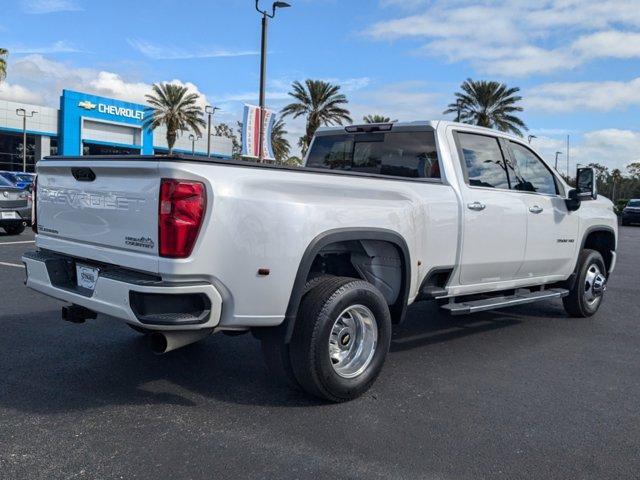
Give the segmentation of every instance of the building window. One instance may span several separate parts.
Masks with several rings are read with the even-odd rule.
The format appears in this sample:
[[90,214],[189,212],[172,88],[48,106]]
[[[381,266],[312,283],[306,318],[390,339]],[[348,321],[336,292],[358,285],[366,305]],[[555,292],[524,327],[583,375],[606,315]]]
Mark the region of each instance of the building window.
[[[23,171],[23,138],[22,134],[10,132],[0,132],[0,169],[11,171]],[[26,156],[27,172],[34,172],[35,137],[27,134]]]

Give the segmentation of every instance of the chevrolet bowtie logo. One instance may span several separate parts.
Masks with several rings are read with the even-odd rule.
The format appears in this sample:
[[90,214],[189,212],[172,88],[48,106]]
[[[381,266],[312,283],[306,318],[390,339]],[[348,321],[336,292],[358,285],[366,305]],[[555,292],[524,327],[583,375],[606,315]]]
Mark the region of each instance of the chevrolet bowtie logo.
[[92,110],[96,108],[98,106],[97,105],[92,103],[89,101],[82,101],[77,105],[81,108],[88,110]]

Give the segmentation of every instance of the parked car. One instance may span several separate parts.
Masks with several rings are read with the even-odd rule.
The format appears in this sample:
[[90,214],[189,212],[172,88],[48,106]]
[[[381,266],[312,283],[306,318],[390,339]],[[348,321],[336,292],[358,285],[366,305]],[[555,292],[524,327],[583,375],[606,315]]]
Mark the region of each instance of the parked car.
[[640,199],[630,199],[622,212],[622,225],[630,225],[633,223],[640,223]]
[[617,219],[609,200],[596,194],[593,168],[580,168],[575,190],[520,137],[464,124],[436,121],[430,122],[362,125],[319,130],[311,145],[303,168],[182,156],[80,157],[50,157],[39,162],[35,212],[37,250],[23,255],[29,288],[70,303],[62,310],[63,319],[80,323],[103,312],[149,335],[152,350],[160,354],[202,339],[215,332],[251,332],[261,340],[265,359],[274,373],[313,395],[332,401],[351,400],[366,391],[380,373],[390,345],[392,324],[402,323],[408,304],[433,298],[450,314],[458,315],[562,297],[566,313],[579,318],[594,315],[601,305],[607,281],[616,265]]
[[22,233],[30,222],[32,205],[31,204],[31,193],[12,184],[2,176],[0,176],[0,226],[10,235],[18,235]]
[[35,176],[35,174],[24,172],[0,171],[0,177],[2,177],[8,181],[15,186],[21,189],[30,189],[33,183]]

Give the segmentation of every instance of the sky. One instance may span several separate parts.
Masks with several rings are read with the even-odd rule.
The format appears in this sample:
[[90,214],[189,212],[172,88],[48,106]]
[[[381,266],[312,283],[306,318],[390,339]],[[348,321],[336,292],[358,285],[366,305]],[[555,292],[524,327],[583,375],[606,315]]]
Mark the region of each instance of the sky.
[[[622,170],[628,163],[640,161],[640,0],[484,0],[289,0],[293,8],[279,10],[269,26],[267,106],[278,111],[288,103],[291,81],[312,78],[340,83],[356,124],[366,114],[381,114],[403,121],[438,119],[465,78],[495,80],[521,88],[523,118],[534,138],[531,144],[550,160],[561,150],[561,165],[566,165],[566,135],[571,135],[570,172],[575,171],[575,164],[599,163]],[[243,103],[257,103],[259,76],[260,20],[252,0],[3,0],[0,21],[0,46],[10,50],[7,80],[0,85],[0,98],[57,106],[63,87],[142,103],[153,82],[177,81],[202,95],[202,105],[208,103],[222,108],[214,121],[233,124],[240,119]],[[303,132],[303,121],[286,120],[292,145]],[[260,1],[264,8],[272,2]]]

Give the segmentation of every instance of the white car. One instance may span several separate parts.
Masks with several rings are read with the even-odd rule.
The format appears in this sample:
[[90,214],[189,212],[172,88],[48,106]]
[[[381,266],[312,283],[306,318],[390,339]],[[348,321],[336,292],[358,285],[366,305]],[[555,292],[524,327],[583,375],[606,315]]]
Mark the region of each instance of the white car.
[[80,322],[101,313],[117,317],[150,337],[154,352],[165,352],[220,331],[251,332],[262,341],[265,358],[274,372],[312,394],[335,402],[355,398],[367,390],[381,370],[390,345],[392,325],[403,321],[408,304],[433,298],[454,315],[561,297],[569,315],[585,317],[595,314],[601,304],[608,276],[613,272],[616,259],[617,223],[612,203],[595,192],[592,169],[578,170],[578,189],[571,188],[524,140],[500,132],[452,122],[427,122],[365,125],[319,130],[302,168],[176,156],[86,157],[51,157],[38,163],[36,206],[37,250],[24,255],[28,287],[71,304],[62,310],[65,319]]

